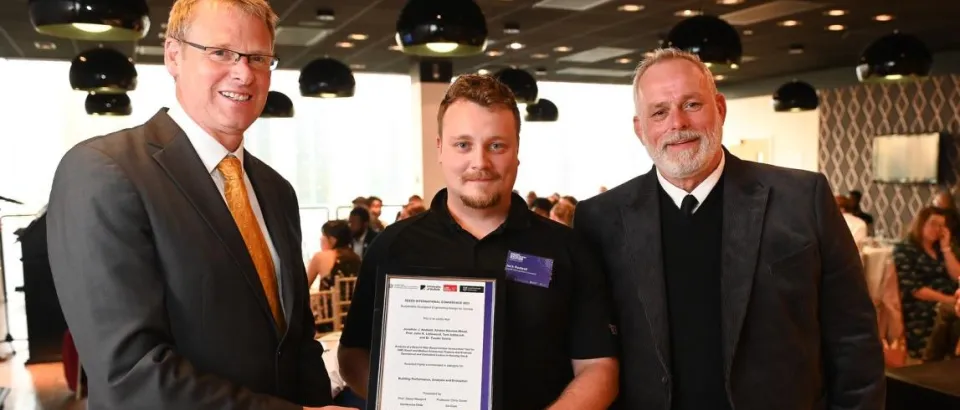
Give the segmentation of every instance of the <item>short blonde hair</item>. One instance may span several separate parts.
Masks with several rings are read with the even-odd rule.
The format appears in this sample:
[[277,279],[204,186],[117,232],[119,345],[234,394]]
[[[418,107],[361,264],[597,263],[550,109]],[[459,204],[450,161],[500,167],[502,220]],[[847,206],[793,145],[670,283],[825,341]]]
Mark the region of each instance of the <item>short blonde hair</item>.
[[633,94],[635,110],[638,114],[640,110],[639,104],[640,100],[639,91],[639,82],[642,76],[649,68],[658,63],[666,61],[680,59],[689,61],[698,66],[708,81],[711,90],[715,95],[717,91],[715,80],[708,66],[701,61],[699,57],[695,54],[675,48],[661,48],[655,50],[641,61],[636,68],[633,80]]
[[461,75],[449,86],[443,99],[440,104],[437,117],[438,129],[442,135],[442,121],[449,106],[458,101],[463,100],[471,102],[486,108],[502,108],[510,111],[515,119],[518,138],[520,130],[520,114],[514,93],[509,87],[492,76],[476,74]]
[[195,7],[205,1],[211,1],[217,3],[226,4],[237,8],[242,12],[248,15],[253,16],[263,21],[266,25],[270,33],[272,43],[275,38],[276,27],[280,19],[266,0],[177,0],[170,11],[166,31],[166,37],[181,40],[183,40],[189,30],[192,20]]

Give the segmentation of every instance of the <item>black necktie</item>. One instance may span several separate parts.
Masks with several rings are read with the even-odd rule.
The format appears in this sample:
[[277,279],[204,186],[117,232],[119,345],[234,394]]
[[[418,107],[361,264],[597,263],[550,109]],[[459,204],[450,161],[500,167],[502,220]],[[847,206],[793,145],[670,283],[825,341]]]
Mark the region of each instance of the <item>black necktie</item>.
[[685,215],[689,216],[693,214],[694,210],[698,204],[698,200],[692,195],[688,194],[683,198],[681,205],[681,210]]

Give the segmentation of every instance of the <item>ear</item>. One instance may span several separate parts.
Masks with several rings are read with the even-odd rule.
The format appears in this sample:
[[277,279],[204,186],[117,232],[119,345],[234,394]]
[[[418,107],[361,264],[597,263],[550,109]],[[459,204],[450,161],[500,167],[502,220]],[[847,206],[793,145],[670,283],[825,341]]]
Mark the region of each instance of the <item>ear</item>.
[[715,98],[721,125],[724,124],[727,111],[726,100],[723,94],[718,92]]
[[436,144],[437,152],[438,164],[440,161],[440,157],[442,153],[442,137],[438,135],[436,139]]
[[175,79],[177,79],[179,75],[179,71],[181,63],[181,44],[177,41],[168,37],[164,43],[164,64],[167,69],[169,74]]
[[640,140],[642,144],[643,142],[643,134],[642,125],[640,119],[638,115],[633,116],[633,125],[635,134]]

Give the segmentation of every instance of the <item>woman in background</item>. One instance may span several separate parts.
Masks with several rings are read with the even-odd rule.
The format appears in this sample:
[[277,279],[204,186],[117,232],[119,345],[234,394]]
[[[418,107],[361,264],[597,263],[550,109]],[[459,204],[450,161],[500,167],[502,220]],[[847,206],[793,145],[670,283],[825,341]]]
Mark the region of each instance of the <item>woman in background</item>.
[[321,250],[313,255],[307,267],[308,287],[313,286],[313,282],[319,278],[319,290],[331,289],[334,285],[335,278],[339,276],[348,277],[356,276],[359,272],[361,259],[352,249],[352,236],[349,226],[345,220],[332,220],[325,223],[321,229]]
[[549,214],[550,219],[570,227],[572,227],[574,212],[575,208],[576,207],[562,200],[552,207]]
[[902,304],[902,314],[906,336],[907,352],[912,359],[935,360],[942,358],[942,353],[930,353],[952,351],[952,346],[938,346],[949,343],[945,340],[937,341],[931,339],[935,325],[943,311],[951,312],[952,309],[938,309],[938,306],[953,307],[956,302],[954,294],[957,290],[957,279],[960,275],[960,263],[952,246],[950,232],[945,226],[945,218],[941,210],[931,207],[927,207],[918,212],[904,240],[895,246],[893,253]]

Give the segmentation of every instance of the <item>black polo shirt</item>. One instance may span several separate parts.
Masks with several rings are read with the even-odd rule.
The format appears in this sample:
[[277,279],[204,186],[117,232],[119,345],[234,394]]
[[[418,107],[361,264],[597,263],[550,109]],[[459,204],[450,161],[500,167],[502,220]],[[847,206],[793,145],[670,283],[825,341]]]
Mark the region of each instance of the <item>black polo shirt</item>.
[[477,239],[458,225],[449,213],[445,188],[437,194],[427,212],[388,226],[371,245],[363,262],[347,320],[340,341],[340,346],[369,349],[380,344],[380,340],[372,340],[372,325],[377,279],[377,267],[383,264],[505,271],[508,251],[554,260],[549,288],[507,280],[503,289],[506,293],[505,337],[502,360],[504,408],[512,410],[544,409],[557,399],[573,379],[572,359],[589,359],[616,356],[616,343],[610,313],[610,300],[606,292],[605,278],[598,261],[570,228],[535,214],[528,209],[523,198],[513,193],[509,214],[504,224],[482,239]]

